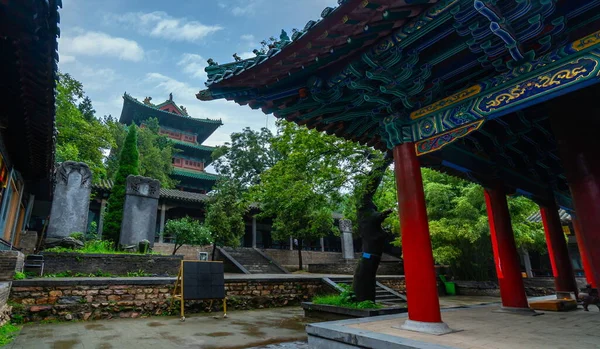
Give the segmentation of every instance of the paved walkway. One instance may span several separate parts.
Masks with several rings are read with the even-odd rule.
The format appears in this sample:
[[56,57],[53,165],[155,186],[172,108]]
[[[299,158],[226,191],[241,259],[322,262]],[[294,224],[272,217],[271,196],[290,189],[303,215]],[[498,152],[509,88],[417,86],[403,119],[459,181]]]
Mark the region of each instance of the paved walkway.
[[363,333],[367,332],[387,335],[455,348],[474,349],[514,349],[518,348],[539,349],[553,348],[566,349],[575,349],[600,348],[600,314],[596,307],[590,307],[590,312],[584,312],[581,308],[575,311],[567,312],[546,312],[538,316],[529,316],[492,312],[498,306],[485,306],[465,309],[455,309],[442,312],[443,319],[452,329],[460,331],[440,336],[429,335],[392,328],[402,324],[406,318],[399,317],[383,320],[351,324],[347,324],[343,327],[359,330]]
[[269,346],[274,343],[306,341],[305,322],[302,309],[297,307],[265,310],[242,311],[230,313],[228,319],[215,319],[211,316],[194,316],[187,318],[185,322],[180,322],[177,317],[156,317],[137,319],[119,319],[66,323],[25,325],[16,340],[5,348],[16,349],[96,349],[129,348],[141,349],[180,348],[227,349],[257,347],[278,348],[282,349],[293,348],[307,348],[303,343]]

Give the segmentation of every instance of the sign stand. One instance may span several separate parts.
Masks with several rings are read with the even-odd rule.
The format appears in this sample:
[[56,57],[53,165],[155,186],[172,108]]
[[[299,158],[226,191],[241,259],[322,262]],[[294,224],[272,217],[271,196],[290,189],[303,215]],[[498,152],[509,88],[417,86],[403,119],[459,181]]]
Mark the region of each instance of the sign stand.
[[223,300],[223,318],[228,318],[226,313],[227,305],[224,288],[224,271],[222,262],[196,261],[190,261],[182,260],[176,281],[174,286],[169,309],[171,311],[176,300],[180,300],[180,308],[181,322],[185,321],[185,314],[184,310],[185,300],[210,300],[210,306],[211,311],[214,300]]

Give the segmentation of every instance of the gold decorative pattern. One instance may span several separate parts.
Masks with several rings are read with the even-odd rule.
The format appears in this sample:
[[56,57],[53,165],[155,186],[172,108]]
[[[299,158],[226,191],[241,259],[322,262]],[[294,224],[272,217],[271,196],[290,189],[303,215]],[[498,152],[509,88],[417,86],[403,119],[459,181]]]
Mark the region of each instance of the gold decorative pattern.
[[345,24],[349,19],[349,18],[346,14],[342,19],[342,23]]
[[541,75],[537,77],[537,81],[530,80],[516,86],[511,89],[506,93],[502,93],[498,95],[492,100],[486,103],[486,105],[489,109],[500,106],[504,104],[509,104],[512,100],[516,100],[532,89],[545,89],[549,87],[561,85],[564,81],[573,79],[582,74],[587,72],[587,69],[582,67],[576,67],[576,68],[560,70],[551,75]]
[[369,5],[369,1],[367,0],[363,0],[362,5],[362,7],[367,7]]
[[598,31],[588,36],[578,40],[572,43],[572,48],[576,51],[581,51],[588,48],[600,43],[600,31]]
[[441,109],[454,104],[461,101],[473,96],[481,92],[481,85],[475,85],[470,87],[455,94],[438,101],[428,106],[415,111],[410,114],[410,118],[414,120],[430,114]]

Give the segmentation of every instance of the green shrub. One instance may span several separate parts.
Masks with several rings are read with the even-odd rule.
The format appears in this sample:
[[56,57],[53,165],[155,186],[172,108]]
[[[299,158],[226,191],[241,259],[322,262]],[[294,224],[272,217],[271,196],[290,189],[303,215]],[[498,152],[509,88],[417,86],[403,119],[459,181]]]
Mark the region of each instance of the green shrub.
[[170,220],[166,223],[164,232],[167,235],[174,237],[174,249],[172,254],[174,255],[181,246],[185,244],[190,245],[207,245],[213,242],[211,233],[208,228],[198,221],[188,217],[178,219]]
[[0,327],[0,346],[6,345],[13,341],[16,337],[21,328],[20,326],[17,326],[11,323],[6,323],[6,324]]
[[72,238],[80,241],[84,241],[84,233],[80,232],[75,232],[68,235]]
[[13,278],[15,280],[22,280],[26,278],[26,274],[22,272],[15,272],[15,274]]
[[[97,240],[89,240],[84,243],[84,247],[80,249],[74,250],[69,248],[61,247],[56,247],[44,250],[47,252],[64,253],[98,254],[135,254],[131,252],[119,251],[115,249],[113,244],[111,241]],[[151,254],[157,254],[159,253],[153,252]]]
[[313,304],[338,306],[347,308],[358,309],[378,309],[383,307],[383,306],[372,301],[366,301],[358,302],[355,300],[355,296],[350,286],[346,285],[339,285],[344,290],[337,295],[316,296],[312,299]]

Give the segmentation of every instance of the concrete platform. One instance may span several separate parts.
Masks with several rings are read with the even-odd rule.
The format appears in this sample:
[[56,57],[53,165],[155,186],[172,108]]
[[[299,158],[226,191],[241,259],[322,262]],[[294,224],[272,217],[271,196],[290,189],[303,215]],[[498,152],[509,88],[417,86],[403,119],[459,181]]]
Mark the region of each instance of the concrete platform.
[[451,328],[458,331],[439,336],[420,333],[394,328],[404,323],[408,314],[401,314],[314,324],[307,325],[309,344],[314,349],[348,349],[355,348],[402,349],[407,348],[440,349],[456,348],[467,349],[508,349],[523,348],[540,349],[555,348],[574,349],[600,348],[600,313],[596,311],[585,312],[581,309],[565,313],[547,312],[540,316],[518,316],[513,314],[492,312],[499,308],[496,304],[463,308],[443,309],[442,318]]

